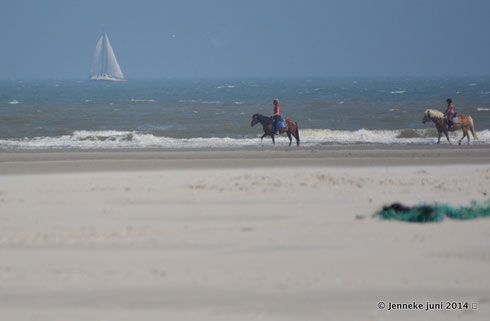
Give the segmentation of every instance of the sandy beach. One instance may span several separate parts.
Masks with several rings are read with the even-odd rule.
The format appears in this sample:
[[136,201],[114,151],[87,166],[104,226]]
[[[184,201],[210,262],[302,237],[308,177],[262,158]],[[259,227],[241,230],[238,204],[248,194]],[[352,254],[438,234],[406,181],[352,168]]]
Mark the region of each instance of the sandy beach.
[[[384,205],[397,201],[410,205],[426,202],[446,202],[456,206],[488,199],[490,183],[490,148],[485,145],[455,146],[395,146],[361,145],[300,148],[173,150],[104,150],[0,151],[0,320],[373,320],[489,320],[490,313],[490,219],[459,221],[446,219],[441,223],[417,224],[380,220],[372,215]],[[395,303],[442,303],[443,307],[434,311],[378,309],[379,302]],[[469,303],[469,309],[446,310],[447,302]]]

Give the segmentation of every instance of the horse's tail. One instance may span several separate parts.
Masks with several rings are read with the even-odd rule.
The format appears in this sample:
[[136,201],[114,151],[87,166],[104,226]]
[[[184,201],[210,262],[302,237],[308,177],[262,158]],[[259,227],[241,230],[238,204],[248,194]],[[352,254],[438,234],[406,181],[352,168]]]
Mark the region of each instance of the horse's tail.
[[300,144],[300,141],[299,130],[297,122],[296,124],[295,122],[296,126],[294,135],[297,141],[297,146],[301,145]]
[[470,125],[469,124],[470,128],[470,129],[474,139],[478,139],[478,137],[475,131],[474,126],[473,120],[471,116],[468,116]]

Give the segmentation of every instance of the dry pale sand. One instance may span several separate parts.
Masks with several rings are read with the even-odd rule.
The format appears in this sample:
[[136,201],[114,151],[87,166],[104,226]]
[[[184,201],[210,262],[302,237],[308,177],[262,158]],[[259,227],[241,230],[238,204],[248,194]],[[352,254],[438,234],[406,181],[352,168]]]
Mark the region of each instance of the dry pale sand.
[[[423,225],[379,220],[371,215],[384,204],[396,201],[412,204],[444,200],[454,205],[466,205],[471,200],[485,201],[490,191],[490,149],[486,147],[456,148],[351,147],[347,148],[287,150],[157,151],[123,151],[1,152],[0,160],[0,320],[367,320],[490,320],[490,220],[451,221]],[[469,302],[469,310],[415,311],[389,311],[377,309],[379,301],[398,303],[422,303]],[[473,302],[478,304],[478,309],[470,309]]]

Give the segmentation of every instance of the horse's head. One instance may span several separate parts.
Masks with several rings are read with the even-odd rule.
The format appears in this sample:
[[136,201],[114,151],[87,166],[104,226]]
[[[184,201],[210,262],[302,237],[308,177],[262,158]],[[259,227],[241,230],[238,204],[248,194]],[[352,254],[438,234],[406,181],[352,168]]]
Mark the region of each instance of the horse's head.
[[255,126],[259,121],[258,118],[259,115],[258,114],[255,114],[252,116],[251,127]]
[[422,123],[424,123],[430,120],[437,121],[439,121],[445,117],[443,113],[437,110],[433,109],[427,109],[424,114],[424,119],[423,117]]
[[430,110],[426,110],[424,114],[424,116],[422,122],[424,124],[428,121],[430,120]]

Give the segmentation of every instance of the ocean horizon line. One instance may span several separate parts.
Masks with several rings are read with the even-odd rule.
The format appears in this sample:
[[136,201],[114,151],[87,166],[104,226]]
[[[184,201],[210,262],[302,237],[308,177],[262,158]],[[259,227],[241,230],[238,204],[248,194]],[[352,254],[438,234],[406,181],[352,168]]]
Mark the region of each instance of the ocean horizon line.
[[[272,75],[268,76],[150,76],[146,77],[142,76],[127,76],[126,79],[138,81],[142,80],[146,81],[157,80],[250,80],[328,80],[351,79],[380,79],[385,80],[394,79],[398,80],[403,79],[411,80],[430,79],[444,80],[474,78],[479,78],[486,79],[490,78],[490,74],[453,74],[444,75],[438,74],[440,75],[337,75],[315,76],[298,76],[290,75],[276,76]],[[52,77],[48,76],[44,77],[31,77],[27,76],[23,77],[4,77],[0,76],[0,81],[76,81],[85,80],[90,81],[89,76],[83,77]]]

